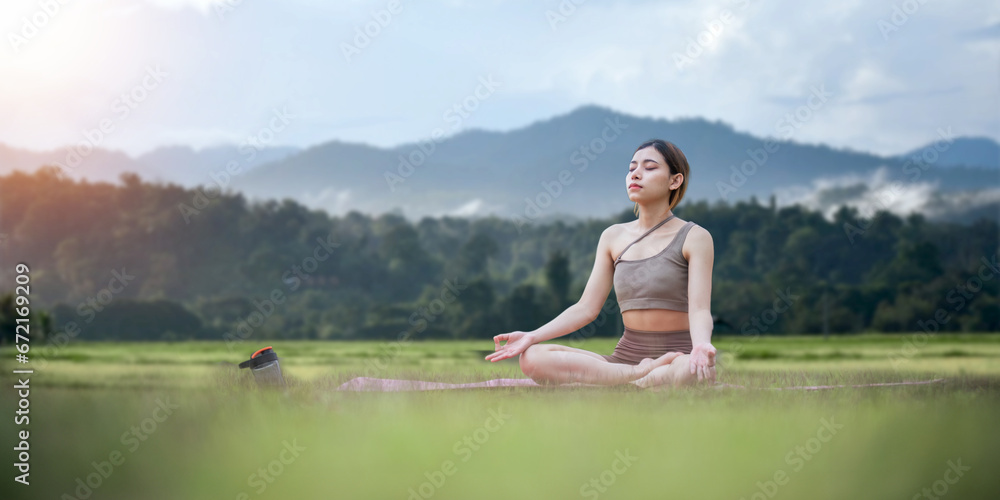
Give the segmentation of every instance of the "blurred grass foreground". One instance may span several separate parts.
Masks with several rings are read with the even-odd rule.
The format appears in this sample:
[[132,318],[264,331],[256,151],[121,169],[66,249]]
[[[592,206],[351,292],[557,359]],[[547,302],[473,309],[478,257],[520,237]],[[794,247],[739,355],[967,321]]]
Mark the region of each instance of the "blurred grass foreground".
[[[245,343],[230,351],[223,342],[135,343],[71,343],[37,364],[31,379],[31,484],[25,487],[6,478],[0,498],[278,499],[345,498],[453,499],[668,498],[745,499],[798,498],[999,498],[1000,484],[994,475],[1000,463],[1000,334],[938,334],[920,339],[912,335],[759,338],[755,340],[719,337],[719,381],[744,387],[701,387],[652,392],[632,387],[512,387],[384,393],[336,391],[338,386],[356,376],[459,382],[522,377],[515,359],[493,364],[482,359],[494,346],[484,341],[420,341],[397,346],[381,342],[272,342],[289,384],[286,391],[257,389],[250,374],[235,367],[260,346]],[[3,406],[12,413],[18,402],[12,370],[13,349],[5,348]],[[931,384],[815,390],[773,389],[812,385],[846,385],[941,379]],[[616,338],[581,340],[574,346],[610,354]],[[3,446],[13,449],[18,427],[7,417],[0,424]]]

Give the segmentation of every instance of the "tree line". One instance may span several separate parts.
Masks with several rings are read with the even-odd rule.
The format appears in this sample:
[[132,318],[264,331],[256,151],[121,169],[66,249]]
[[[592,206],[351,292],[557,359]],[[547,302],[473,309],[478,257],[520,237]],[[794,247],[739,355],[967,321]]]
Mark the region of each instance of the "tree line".
[[[599,234],[610,225],[635,219],[630,206],[610,218],[519,226],[505,218],[426,217],[413,224],[397,214],[370,216],[354,211],[340,217],[310,209],[289,199],[250,203],[238,192],[217,193],[194,214],[181,213],[204,189],[145,182],[134,174],[122,174],[121,185],[71,180],[54,166],[31,173],[14,172],[0,178],[0,248],[5,256],[0,289],[6,297],[13,291],[13,263],[26,262],[32,267],[31,309],[45,315],[49,333],[72,330],[81,339],[161,340],[334,339],[453,338],[486,339],[505,331],[537,329],[579,298],[592,268]],[[884,210],[866,217],[844,206],[830,219],[800,206],[776,207],[773,196],[768,203],[685,201],[673,212],[710,230],[715,243],[712,304],[716,333],[739,335],[933,331],[1000,332],[998,223],[984,218],[970,225],[932,222],[920,215],[900,217]],[[613,290],[599,318],[572,337],[621,335],[622,325]],[[6,340],[12,317],[8,298],[0,297],[0,320]]]

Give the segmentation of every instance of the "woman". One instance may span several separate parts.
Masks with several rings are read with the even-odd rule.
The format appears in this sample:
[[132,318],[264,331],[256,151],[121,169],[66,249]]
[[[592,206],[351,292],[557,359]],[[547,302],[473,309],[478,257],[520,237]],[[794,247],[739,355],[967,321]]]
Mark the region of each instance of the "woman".
[[[650,140],[639,146],[632,157],[626,178],[628,198],[636,203],[638,220],[612,225],[603,232],[598,243],[594,267],[580,300],[551,321],[534,331],[505,333],[495,336],[495,351],[485,358],[493,362],[519,355],[521,370],[539,384],[609,385],[631,383],[644,388],[666,385],[679,386],[715,379],[715,349],[711,343],[713,322],[710,310],[711,278],[714,256],[713,241],[708,231],[694,223],[677,219],[671,211],[681,200],[687,188],[689,166],[685,156],[674,144],[661,140]],[[613,283],[615,288],[625,330],[612,355],[605,355],[567,346],[540,343],[578,330],[598,317]]]

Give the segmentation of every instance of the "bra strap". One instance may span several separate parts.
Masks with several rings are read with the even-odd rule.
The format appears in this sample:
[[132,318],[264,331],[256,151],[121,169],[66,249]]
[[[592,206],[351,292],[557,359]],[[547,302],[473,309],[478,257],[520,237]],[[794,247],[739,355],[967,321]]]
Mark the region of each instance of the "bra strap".
[[652,227],[639,237],[628,245],[619,255],[615,262],[619,261],[622,255],[634,244],[643,238],[662,225],[676,216],[676,214],[671,214],[671,215]]

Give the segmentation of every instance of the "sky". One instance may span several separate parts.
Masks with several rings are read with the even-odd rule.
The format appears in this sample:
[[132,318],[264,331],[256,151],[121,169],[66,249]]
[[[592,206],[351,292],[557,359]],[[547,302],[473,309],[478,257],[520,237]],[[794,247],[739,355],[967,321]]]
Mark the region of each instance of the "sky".
[[794,140],[887,155],[901,153],[938,139],[938,129],[951,127],[957,135],[1000,138],[1000,2],[927,0],[812,2],[736,0],[710,1],[480,1],[129,0],[19,0],[0,4],[0,75],[0,143],[35,151],[83,143],[136,155],[168,145],[208,146],[246,143],[251,136],[264,145],[306,147],[333,140],[387,147],[430,138],[436,129],[450,135],[466,129],[511,130],[593,103],[635,116],[668,119],[699,117],[727,122],[740,131],[778,138],[793,125]]

